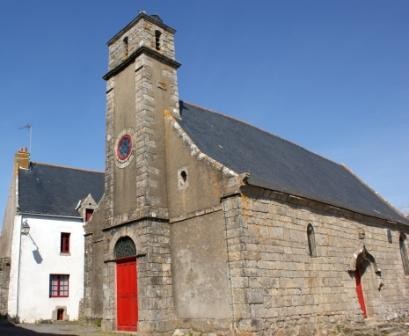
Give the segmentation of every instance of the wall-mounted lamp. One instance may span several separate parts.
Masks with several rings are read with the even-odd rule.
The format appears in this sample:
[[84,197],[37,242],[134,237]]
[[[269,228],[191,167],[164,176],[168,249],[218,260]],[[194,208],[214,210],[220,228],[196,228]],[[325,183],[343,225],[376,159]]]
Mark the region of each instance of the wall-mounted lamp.
[[24,235],[28,235],[30,230],[30,227],[27,220],[24,220],[21,227],[21,234]]

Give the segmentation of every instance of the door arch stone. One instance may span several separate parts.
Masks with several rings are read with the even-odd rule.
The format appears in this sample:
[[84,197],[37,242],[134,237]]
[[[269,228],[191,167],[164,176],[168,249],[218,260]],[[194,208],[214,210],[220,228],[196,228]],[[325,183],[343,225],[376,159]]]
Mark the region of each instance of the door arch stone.
[[361,310],[362,315],[365,319],[369,315],[373,315],[377,313],[376,310],[379,305],[379,292],[383,286],[382,274],[381,270],[377,265],[376,261],[373,255],[367,251],[365,244],[363,247],[357,250],[354,254],[350,264],[349,271],[355,280],[355,287],[357,299]]

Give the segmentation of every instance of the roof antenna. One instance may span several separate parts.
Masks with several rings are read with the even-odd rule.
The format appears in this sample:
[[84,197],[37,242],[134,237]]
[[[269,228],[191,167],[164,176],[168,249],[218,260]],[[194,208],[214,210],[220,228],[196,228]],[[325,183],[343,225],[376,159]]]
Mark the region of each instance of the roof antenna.
[[31,149],[32,139],[32,125],[31,123],[27,123],[27,124],[19,128],[20,130],[23,129],[28,129],[29,137],[29,152],[31,155],[31,151],[32,147]]

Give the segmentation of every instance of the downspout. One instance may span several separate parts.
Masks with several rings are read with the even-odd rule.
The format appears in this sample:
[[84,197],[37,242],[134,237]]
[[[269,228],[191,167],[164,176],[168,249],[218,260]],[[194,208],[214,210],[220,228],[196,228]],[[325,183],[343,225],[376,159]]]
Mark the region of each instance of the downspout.
[[18,229],[19,239],[19,255],[18,259],[17,282],[16,305],[16,318],[19,323],[20,321],[20,283],[21,271],[22,237],[23,216],[20,212],[19,195],[19,168],[26,169],[26,170],[30,169],[30,155],[26,148],[21,148],[15,155],[14,167],[15,189],[15,197],[16,202],[15,207],[15,215],[20,214],[21,218],[20,225]]
[[22,245],[21,247],[22,241],[22,234],[21,230],[23,223],[23,216],[21,216],[21,218],[19,230],[19,254],[18,263],[17,282],[17,286],[16,305],[16,314],[17,322],[20,323],[20,283],[21,263]]
[[17,281],[16,304],[16,319],[19,324],[20,320],[20,283],[21,263],[22,245],[21,247],[22,241],[22,230],[21,230],[23,223],[23,216],[20,212],[19,196],[19,184],[20,182],[18,176],[19,178],[19,166],[17,166],[16,176],[15,177],[15,185],[16,191],[15,189],[16,205],[15,203],[16,211],[16,215],[19,214],[21,215],[19,229],[18,227],[19,241],[19,249],[17,277]]

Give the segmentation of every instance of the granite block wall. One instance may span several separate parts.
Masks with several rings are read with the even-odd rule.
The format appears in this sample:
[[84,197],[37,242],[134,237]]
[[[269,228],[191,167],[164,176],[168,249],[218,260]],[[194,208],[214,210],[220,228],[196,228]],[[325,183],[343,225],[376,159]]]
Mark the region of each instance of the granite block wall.
[[[223,202],[226,219],[226,227],[233,300],[234,319],[238,330],[263,334],[276,329],[278,325],[294,325],[319,320],[323,322],[330,320],[362,320],[362,312],[357,298],[354,265],[357,257],[364,249],[372,261],[368,262],[362,273],[362,284],[368,316],[380,319],[390,319],[409,314],[409,306],[404,296],[409,290],[409,277],[404,274],[399,247],[399,234],[408,228],[395,226],[388,222],[356,214],[312,201],[294,198],[262,189],[247,187],[241,197],[226,198]],[[310,256],[307,234],[308,223],[313,225],[315,234],[316,256]],[[387,228],[391,229],[392,242],[388,241]]]
[[170,224],[164,221],[142,220],[106,231],[104,242],[104,263],[101,276],[104,289],[102,328],[106,330],[116,330],[116,289],[114,285],[116,281],[115,274],[116,261],[113,253],[116,242],[122,237],[130,237],[136,245],[137,259],[138,317],[138,335],[169,332],[175,328],[174,303],[172,293],[172,279],[170,245]]

